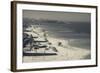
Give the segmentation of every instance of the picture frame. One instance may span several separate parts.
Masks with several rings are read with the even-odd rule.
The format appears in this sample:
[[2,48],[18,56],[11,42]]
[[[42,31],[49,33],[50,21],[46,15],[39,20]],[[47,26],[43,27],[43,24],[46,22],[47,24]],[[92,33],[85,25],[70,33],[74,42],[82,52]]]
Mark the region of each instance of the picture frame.
[[95,67],[98,65],[97,58],[97,12],[97,6],[81,5],[53,3],[34,2],[20,1],[12,1],[11,4],[11,71],[15,72],[24,71],[31,71],[44,70],[61,69],[76,68],[91,67]]

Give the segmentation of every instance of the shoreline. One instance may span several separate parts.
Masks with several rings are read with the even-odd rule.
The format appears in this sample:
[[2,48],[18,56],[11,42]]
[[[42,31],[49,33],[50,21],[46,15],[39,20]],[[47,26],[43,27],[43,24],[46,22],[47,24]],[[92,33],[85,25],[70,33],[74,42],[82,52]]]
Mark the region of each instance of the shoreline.
[[[82,59],[86,60],[85,57],[85,56],[90,55],[91,55],[91,50],[89,49],[85,49],[87,48],[83,49],[85,48],[74,47],[70,45],[69,44],[69,40],[70,42],[69,38],[68,40],[61,39],[50,37],[48,35],[47,39],[48,37],[48,41],[52,43],[52,46],[56,47],[57,51],[58,49],[57,55],[49,56],[51,55],[47,56],[24,56],[23,58],[23,62],[28,62],[26,63],[31,62],[35,62],[50,61],[54,61],[69,60],[82,60]],[[58,46],[58,42],[62,42],[62,46]],[[33,32],[28,32],[26,33],[34,35]],[[42,34],[39,30],[37,31],[43,35],[43,32]],[[87,58],[87,59],[91,59],[89,58],[91,57]]]

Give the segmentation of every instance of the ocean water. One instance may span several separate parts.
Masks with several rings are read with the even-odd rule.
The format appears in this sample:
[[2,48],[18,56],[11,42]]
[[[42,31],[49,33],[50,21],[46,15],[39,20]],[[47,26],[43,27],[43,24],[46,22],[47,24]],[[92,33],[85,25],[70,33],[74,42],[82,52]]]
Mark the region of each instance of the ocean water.
[[86,23],[80,22],[81,23],[77,22],[73,23],[75,22],[73,22],[69,24],[65,23],[67,24],[50,23],[45,23],[40,25],[40,27],[41,27],[47,31],[48,33],[47,34],[52,37],[57,38],[66,39],[64,40],[68,39],[72,39],[74,40],[70,42],[71,47],[72,46],[84,48],[90,48],[90,27],[89,23]]
[[90,39],[89,38],[81,39],[83,38],[79,39],[74,39],[70,42],[69,43],[70,46],[81,48],[90,50],[89,49],[91,48]]

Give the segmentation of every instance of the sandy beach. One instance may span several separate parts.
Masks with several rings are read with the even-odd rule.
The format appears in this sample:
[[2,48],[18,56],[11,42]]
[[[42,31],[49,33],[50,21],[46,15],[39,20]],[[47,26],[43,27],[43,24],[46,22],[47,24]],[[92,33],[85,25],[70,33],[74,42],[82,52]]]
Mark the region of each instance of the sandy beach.
[[[36,62],[49,61],[58,61],[71,60],[80,60],[85,59],[86,56],[90,55],[90,50],[85,48],[74,47],[69,45],[68,41],[61,39],[54,38],[48,37],[50,43],[51,41],[52,43],[52,44],[55,48],[56,46],[57,51],[58,49],[57,55],[42,56],[23,56],[23,62],[27,62],[25,63],[32,62]],[[57,44],[59,41],[63,43],[63,46],[58,46]]]

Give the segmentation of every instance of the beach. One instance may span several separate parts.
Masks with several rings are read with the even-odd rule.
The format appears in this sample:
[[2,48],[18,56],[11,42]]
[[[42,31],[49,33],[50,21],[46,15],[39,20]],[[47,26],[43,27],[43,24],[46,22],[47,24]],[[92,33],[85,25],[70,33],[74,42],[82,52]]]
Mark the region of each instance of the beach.
[[[88,58],[84,58],[87,56],[91,54],[91,53],[90,49],[75,47],[74,47],[70,45],[69,45],[68,41],[61,39],[54,38],[48,37],[49,41],[49,43],[50,41],[55,48],[56,46],[57,51],[58,49],[57,55],[53,55],[43,56],[23,56],[23,62],[28,63],[33,62],[37,62],[50,61],[59,61],[72,60],[81,60],[90,59],[90,57]],[[63,43],[63,46],[58,46],[57,44],[59,41]]]

